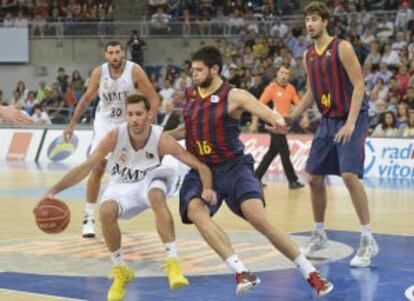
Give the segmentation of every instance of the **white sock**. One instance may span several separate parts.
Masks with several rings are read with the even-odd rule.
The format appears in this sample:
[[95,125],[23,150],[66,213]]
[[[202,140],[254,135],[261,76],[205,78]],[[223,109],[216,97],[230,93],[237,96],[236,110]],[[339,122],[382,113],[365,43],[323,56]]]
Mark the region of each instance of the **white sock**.
[[92,217],[92,218],[94,217],[95,209],[96,204],[94,203],[90,203],[88,202],[86,203],[85,212],[88,217]]
[[315,225],[314,226],[316,231],[320,232],[324,232],[325,230],[324,222],[315,222]]
[[361,236],[366,236],[371,237],[372,235],[370,224],[365,224],[367,225],[362,225],[361,230]]
[[311,273],[317,270],[303,254],[300,254],[294,261],[294,262],[298,268],[302,273],[305,279],[308,279],[310,274]]
[[122,248],[121,248],[116,251],[112,253],[111,254],[111,258],[114,266],[115,265],[125,265]]
[[230,269],[237,273],[241,273],[247,271],[248,271],[236,253],[225,260],[226,263]]
[[164,244],[165,248],[165,251],[167,255],[167,258],[177,258],[178,256],[177,248],[176,245],[175,241],[167,243]]

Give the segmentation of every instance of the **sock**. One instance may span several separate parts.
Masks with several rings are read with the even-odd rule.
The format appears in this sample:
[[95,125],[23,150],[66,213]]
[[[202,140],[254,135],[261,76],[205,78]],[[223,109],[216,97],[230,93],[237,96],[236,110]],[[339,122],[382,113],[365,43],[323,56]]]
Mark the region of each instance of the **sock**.
[[317,270],[303,254],[302,254],[298,256],[294,261],[295,264],[302,273],[305,279],[308,279],[310,274],[311,273]]
[[167,243],[164,244],[166,253],[167,254],[167,258],[177,258],[178,256],[177,249],[175,241]]
[[95,203],[91,203],[87,202],[86,204],[86,208],[85,211],[87,216],[90,217],[94,217],[95,209],[95,205],[96,205]]
[[372,236],[371,227],[370,229],[370,224],[365,224],[367,225],[362,225],[361,230],[361,236],[366,236],[370,237]]
[[319,232],[323,232],[325,231],[324,222],[315,222],[315,230]]
[[230,269],[237,273],[241,273],[245,271],[248,271],[242,262],[239,258],[238,255],[234,254],[225,260],[226,263]]
[[115,265],[125,265],[122,248],[121,248],[117,250],[116,251],[111,253],[111,258],[114,266]]

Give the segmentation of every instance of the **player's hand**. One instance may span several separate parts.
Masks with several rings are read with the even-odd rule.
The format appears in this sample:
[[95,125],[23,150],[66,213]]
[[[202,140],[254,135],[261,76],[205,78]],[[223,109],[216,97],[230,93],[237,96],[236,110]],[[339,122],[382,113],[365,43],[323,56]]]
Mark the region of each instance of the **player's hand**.
[[64,128],[63,132],[63,136],[66,142],[69,142],[71,139],[73,135],[73,130],[72,126],[68,125]]
[[353,124],[345,123],[345,124],[338,132],[335,136],[334,141],[338,143],[345,143],[349,142],[351,138],[355,128],[355,125]]
[[37,210],[38,206],[38,204],[42,201],[49,199],[54,199],[55,197],[56,196],[52,193],[48,193],[50,192],[47,193],[41,197],[40,201],[38,203],[33,210],[34,215],[35,214]]
[[257,123],[253,123],[251,124],[249,129],[251,133],[257,133],[258,131],[258,127]]
[[285,116],[284,119],[284,121],[289,128],[293,123],[294,122],[293,118],[289,117],[290,116]]
[[288,127],[284,119],[285,118],[279,118],[275,123],[273,127],[271,126],[265,126],[265,130],[266,130],[271,133],[277,134],[281,134],[286,135],[288,132]]
[[23,124],[21,125],[28,124],[32,124],[33,120],[22,112],[21,110],[16,108],[12,106],[6,106],[2,108],[1,117],[4,121],[13,123],[18,124]]
[[217,196],[215,191],[211,189],[204,189],[201,195],[201,196],[203,199],[203,200],[212,205],[216,204],[217,202]]

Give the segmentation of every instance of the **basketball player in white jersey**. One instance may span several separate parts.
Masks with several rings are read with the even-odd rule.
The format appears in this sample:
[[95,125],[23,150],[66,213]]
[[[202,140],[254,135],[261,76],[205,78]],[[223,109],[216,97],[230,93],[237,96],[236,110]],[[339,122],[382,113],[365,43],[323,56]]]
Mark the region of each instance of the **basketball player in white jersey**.
[[103,195],[100,208],[100,215],[102,230],[108,249],[112,253],[114,281],[108,293],[108,301],[123,300],[126,290],[126,286],[134,277],[133,271],[125,264],[121,247],[121,235],[118,223],[118,218],[130,218],[151,207],[155,215],[156,226],[160,237],[165,246],[168,258],[166,268],[170,286],[173,289],[188,285],[188,281],[182,274],[177,259],[173,219],[165,201],[166,197],[172,194],[178,185],[178,178],[175,172],[174,168],[162,166],[161,161],[163,156],[169,154],[186,164],[198,172],[202,181],[203,189],[202,198],[208,203],[216,203],[216,196],[212,188],[212,175],[208,167],[199,161],[176,142],[172,136],[163,132],[162,126],[151,125],[150,103],[146,97],[141,95],[129,95],[127,99],[127,122],[117,126],[104,137],[86,161],[69,171],[48,193],[44,198],[54,198],[55,194],[78,183],[110,153],[110,162],[113,166],[109,183]]
[[[140,66],[130,61],[124,59],[125,55],[121,43],[117,41],[111,41],[106,44],[105,51],[105,57],[107,62],[96,68],[92,73],[89,86],[77,106],[68,126],[64,129],[64,135],[66,140],[70,140],[75,126],[87,108],[98,94],[100,100],[96,111],[94,125],[94,136],[91,151],[95,149],[102,138],[114,127],[125,122],[125,102],[127,95],[136,93],[138,90],[150,100],[153,112],[152,116],[155,116],[159,105],[159,100],[158,95],[151,84],[145,73]],[[107,160],[103,159],[103,161],[93,169],[87,183],[87,195],[86,212],[83,224],[83,237],[87,238],[91,238],[95,237],[94,224],[94,216],[95,206],[99,193],[101,180],[105,170]]]

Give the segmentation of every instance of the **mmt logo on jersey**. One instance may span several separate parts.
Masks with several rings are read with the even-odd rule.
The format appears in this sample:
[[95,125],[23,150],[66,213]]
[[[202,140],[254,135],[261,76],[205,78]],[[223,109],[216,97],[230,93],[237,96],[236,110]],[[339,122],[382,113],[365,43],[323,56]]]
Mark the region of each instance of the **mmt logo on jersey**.
[[410,140],[384,139],[371,139],[367,141],[366,146],[365,175],[392,178],[414,178],[414,143],[410,142]]
[[52,161],[61,161],[67,158],[73,153],[74,153],[78,145],[79,141],[78,137],[75,135],[73,135],[70,141],[66,142],[63,136],[61,135],[57,137],[50,143],[50,144],[47,151],[48,158]]

